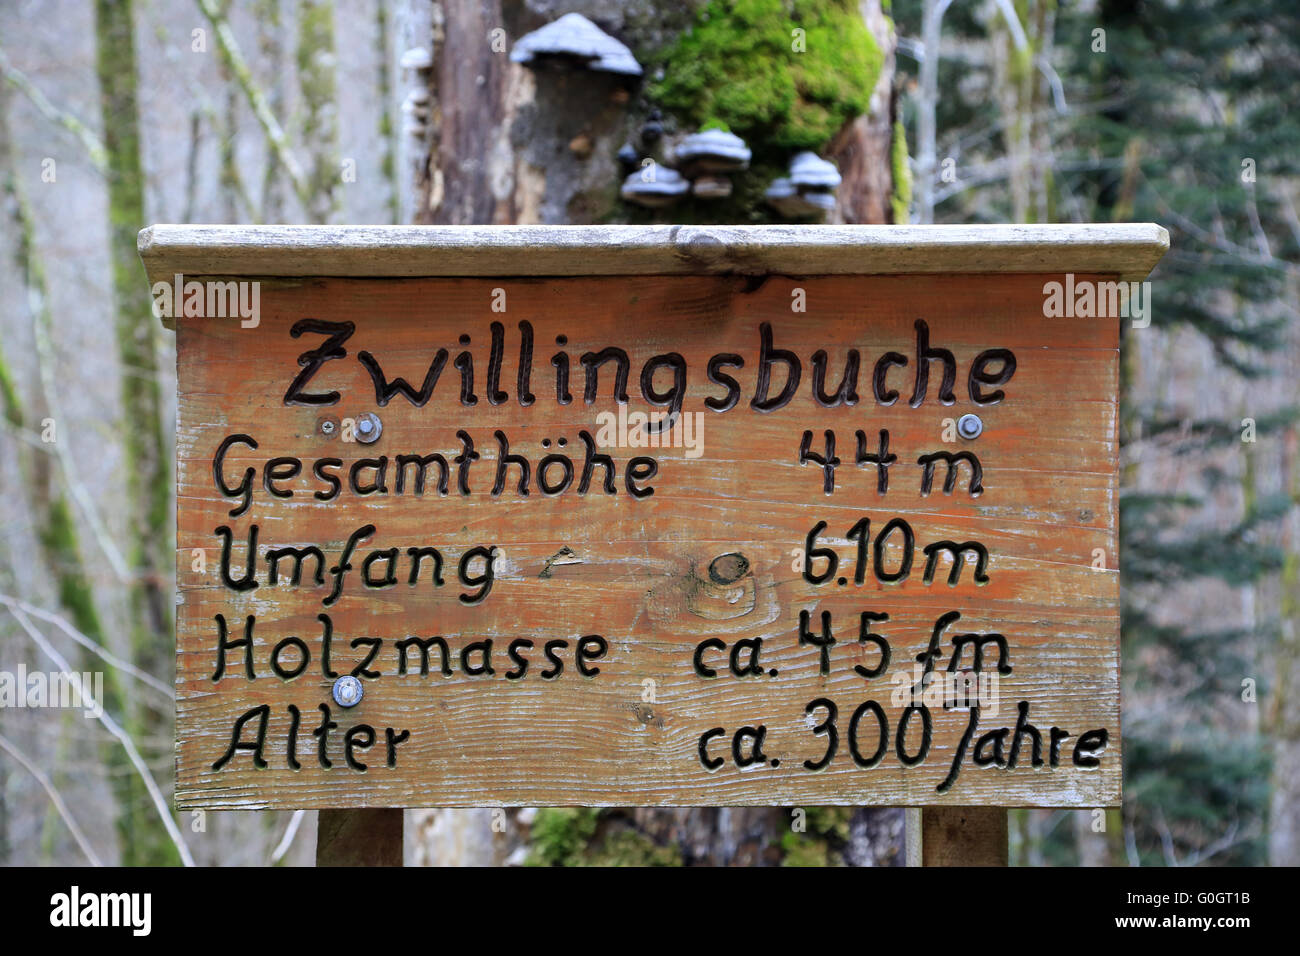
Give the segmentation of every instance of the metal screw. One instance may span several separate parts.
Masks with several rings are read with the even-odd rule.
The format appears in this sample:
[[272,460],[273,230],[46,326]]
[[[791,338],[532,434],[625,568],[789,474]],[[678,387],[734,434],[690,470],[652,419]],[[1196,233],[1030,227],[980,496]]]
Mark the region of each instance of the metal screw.
[[336,419],[332,417],[324,417],[319,420],[318,425],[318,429],[321,435],[327,438],[332,438],[336,434],[338,427],[338,423]]
[[977,438],[982,434],[983,428],[982,420],[976,415],[972,414],[968,414],[961,416],[957,423],[957,429],[959,434],[964,438],[970,440]]
[[378,440],[382,432],[382,422],[375,414],[367,412],[357,417],[356,422],[356,437],[359,442],[370,444]]
[[361,701],[363,694],[363,687],[359,679],[350,675],[345,675],[337,679],[332,688],[332,695],[335,702],[340,706],[346,708],[352,707]]

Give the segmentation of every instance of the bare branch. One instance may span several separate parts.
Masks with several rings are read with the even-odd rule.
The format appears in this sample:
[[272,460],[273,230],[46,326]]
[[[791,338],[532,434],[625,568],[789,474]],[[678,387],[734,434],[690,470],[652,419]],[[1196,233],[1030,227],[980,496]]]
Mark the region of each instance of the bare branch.
[[1154,183],[1143,174],[1144,183],[1151,189],[1158,208],[1162,214],[1172,220],[1182,229],[1209,246],[1229,254],[1239,260],[1249,264],[1267,267],[1294,274],[1300,270],[1297,264],[1269,255],[1265,256],[1227,238],[1220,228],[1213,231],[1206,229],[1180,213],[1162,196]]
[[10,612],[34,642],[59,670],[66,674],[73,685],[79,692],[82,700],[90,703],[90,711],[121,744],[145,787],[164,827],[185,866],[194,866],[195,862],[175,822],[168,811],[165,799],[129,734],[108,714],[94,697],[92,691],[81,684],[80,676],[35,626],[24,611],[10,605]]
[[9,740],[0,734],[0,746],[24,767],[40,784],[50,798],[56,810],[68,827],[75,841],[86,856],[92,866],[101,867],[103,863],[87,840],[83,832],[72,816],[61,795],[48,778],[30,759]]
[[300,201],[307,207],[311,199],[311,192],[302,169],[293,153],[283,128],[272,113],[264,95],[256,85],[250,69],[241,52],[234,34],[225,18],[213,0],[196,0],[200,9],[212,24],[223,59],[245,96],[256,118],[262,126],[272,150],[285,171]]
[[1048,81],[1052,93],[1055,111],[1060,114],[1068,113],[1069,109],[1065,94],[1063,82],[1056,70],[1046,56],[1038,56],[1035,61],[1039,69]]
[[1248,183],[1246,207],[1248,219],[1260,254],[1263,258],[1270,261],[1274,259],[1268,238],[1265,232],[1259,214],[1256,198],[1255,183]]
[[12,609],[16,608],[27,614],[53,624],[73,640],[99,657],[111,666],[137,679],[170,700],[175,700],[174,690],[162,681],[119,658],[106,648],[78,630],[65,618],[56,613],[38,607],[9,595],[0,593],[0,603]]
[[82,121],[72,114],[55,106],[23,73],[13,66],[6,53],[0,48],[0,71],[7,82],[24,95],[46,119],[62,127],[74,135],[84,147],[96,169],[102,173],[107,167],[107,153],[101,141]]
[[1154,821],[1160,837],[1163,855],[1167,866],[1172,867],[1177,867],[1182,865],[1177,856],[1172,835],[1164,816],[1162,808],[1157,807]]
[[[45,402],[51,418],[57,423],[66,422],[59,404],[59,389],[56,382],[54,349],[51,331],[52,320],[42,273],[36,282],[28,286],[28,301],[33,320],[32,324],[37,356],[38,371]],[[95,539],[120,582],[129,579],[128,565],[88,492],[78,478],[79,471],[66,441],[53,441],[54,451],[64,482],[91,530]]]
[[1011,0],[995,0],[995,3],[1008,27],[1017,50],[1023,52],[1028,46],[1028,40],[1023,27],[1019,20],[1016,10]]
[[294,811],[283,836],[273,851],[270,860],[271,865],[278,863],[287,853],[295,839],[305,816],[305,811],[300,809]]

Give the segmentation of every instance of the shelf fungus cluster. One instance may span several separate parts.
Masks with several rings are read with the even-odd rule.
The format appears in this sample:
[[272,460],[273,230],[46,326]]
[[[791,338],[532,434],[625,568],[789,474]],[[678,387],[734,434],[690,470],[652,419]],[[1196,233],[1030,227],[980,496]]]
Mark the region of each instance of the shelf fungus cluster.
[[429,117],[428,71],[432,70],[433,62],[432,53],[425,47],[412,47],[404,52],[400,59],[400,68],[408,73],[410,77],[407,94],[401,105],[401,111],[404,119],[403,132],[419,141],[426,135]]
[[662,208],[673,205],[691,191],[691,182],[674,169],[648,161],[646,165],[626,178],[621,189],[621,196],[625,201],[649,208]]
[[701,199],[719,199],[728,197],[732,191],[731,174],[748,168],[752,152],[740,137],[721,129],[708,129],[686,136],[671,153],[676,169],[646,161],[642,169],[632,172],[624,182],[621,193],[626,201],[653,208],[670,205],[690,193]]
[[627,46],[603,31],[590,20],[578,13],[570,13],[522,37],[515,43],[510,55],[511,60],[535,69],[556,66],[563,68],[583,69],[639,78],[644,71]]
[[[709,128],[687,135],[671,146],[671,138],[660,147],[665,129],[657,110],[652,110],[639,133],[620,149],[617,157],[626,174],[619,193],[625,202],[652,209],[667,208],[691,196],[701,200],[721,200],[733,195],[732,175],[749,168],[753,152],[742,138],[723,128]],[[581,14],[571,12],[521,37],[512,48],[509,59],[531,69],[588,70],[629,79],[641,78],[643,70],[628,47]],[[821,218],[834,209],[841,176],[833,164],[806,150],[793,157],[787,176],[776,179],[764,194],[767,204],[789,219]],[[569,141],[570,152],[586,160],[595,146],[590,136],[582,134]],[[427,110],[427,102],[404,103],[409,120],[421,121]],[[419,70],[428,64],[404,61],[403,66]]]
[[809,151],[804,151],[794,157],[790,166],[788,176],[775,179],[764,196],[769,205],[788,218],[799,219],[820,217],[834,210],[836,202],[835,191],[841,182],[841,176],[834,165]]

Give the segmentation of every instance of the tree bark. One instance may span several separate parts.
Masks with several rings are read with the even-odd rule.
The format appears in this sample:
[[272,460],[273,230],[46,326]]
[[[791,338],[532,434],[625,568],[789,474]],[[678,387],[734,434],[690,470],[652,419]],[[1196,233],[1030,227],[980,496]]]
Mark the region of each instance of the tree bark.
[[894,86],[896,38],[892,22],[883,13],[880,0],[861,0],[859,6],[864,20],[884,58],[884,67],[872,93],[869,112],[849,123],[829,145],[827,155],[838,167],[843,179],[837,194],[838,206],[833,221],[845,223],[884,224],[894,222],[891,200],[895,189],[891,156],[896,105]]
[[299,8],[297,60],[302,109],[299,126],[309,162],[306,174],[308,216],[313,223],[329,223],[339,206],[340,160],[338,148],[338,118],[334,11],[333,0],[303,0]]
[[[171,452],[165,433],[158,356],[160,325],[152,313],[148,285],[141,280],[135,237],[145,217],[132,2],[128,0],[96,0],[96,67],[99,81],[108,195],[110,253],[115,324],[122,380],[122,434],[127,472],[127,529],[130,545],[131,653],[137,667],[164,678],[173,672],[172,568],[174,555],[171,508]],[[124,866],[177,862],[176,851],[160,829],[146,821],[147,800],[134,774],[123,774],[119,781],[119,826]],[[140,697],[126,724],[150,764],[164,759],[171,746],[157,743],[169,740],[171,716]]]
[[[1300,866],[1300,429],[1293,425],[1286,430],[1282,455],[1284,465],[1282,472],[1292,504],[1283,528],[1282,543],[1286,554],[1280,580],[1280,624],[1275,652],[1269,724],[1273,739],[1273,761],[1270,801],[1268,854],[1269,864],[1276,866]],[[1300,338],[1293,329],[1282,380],[1295,383],[1300,372]],[[1289,293],[1293,300],[1297,293],[1295,277],[1289,280]]]

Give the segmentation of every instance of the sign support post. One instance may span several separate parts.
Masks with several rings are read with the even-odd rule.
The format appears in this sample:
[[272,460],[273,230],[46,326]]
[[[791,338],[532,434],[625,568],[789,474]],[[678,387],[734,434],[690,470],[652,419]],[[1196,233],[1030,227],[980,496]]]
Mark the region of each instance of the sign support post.
[[399,808],[381,809],[319,810],[317,825],[316,865],[321,866],[347,867],[358,866],[403,866],[403,824],[404,810]]
[[906,813],[906,849],[908,866],[944,867],[949,866],[1007,866],[1009,855],[1007,810],[999,807],[929,807],[925,808],[909,808]]

